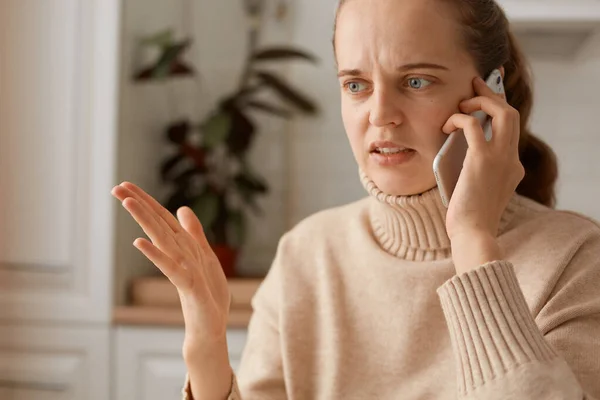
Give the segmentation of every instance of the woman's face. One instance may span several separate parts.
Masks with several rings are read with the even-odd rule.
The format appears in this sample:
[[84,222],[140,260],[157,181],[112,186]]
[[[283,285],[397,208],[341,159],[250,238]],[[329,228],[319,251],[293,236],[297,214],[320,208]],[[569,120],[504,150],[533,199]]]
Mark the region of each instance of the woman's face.
[[449,6],[438,0],[350,0],[343,4],[338,17],[335,41],[339,80],[342,90],[341,100],[343,122],[355,157],[359,165],[383,192],[394,195],[410,195],[422,193],[436,186],[432,168],[433,160],[447,137],[441,129],[449,117],[458,111],[459,102],[473,96],[472,80],[479,73],[462,43],[460,29]]

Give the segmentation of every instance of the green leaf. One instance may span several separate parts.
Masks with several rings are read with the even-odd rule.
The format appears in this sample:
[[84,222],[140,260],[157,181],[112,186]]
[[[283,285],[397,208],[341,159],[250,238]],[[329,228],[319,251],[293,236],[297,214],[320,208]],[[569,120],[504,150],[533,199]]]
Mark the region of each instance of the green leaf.
[[229,243],[235,248],[239,248],[244,244],[246,237],[247,226],[246,222],[246,218],[244,214],[240,211],[231,211],[229,216],[228,223],[228,233]]
[[172,29],[168,28],[164,30],[148,36],[141,39],[141,44],[146,45],[164,47],[168,46],[173,42],[174,38],[174,34]]
[[290,48],[271,48],[262,50],[254,54],[253,57],[255,61],[273,61],[278,60],[299,59],[303,59],[315,63],[318,61],[314,56],[299,50]]
[[250,100],[244,104],[249,107],[257,109],[279,117],[288,119],[291,118],[292,114],[289,110],[279,107],[263,102],[259,100]]
[[292,103],[301,110],[309,114],[314,114],[317,112],[317,108],[315,104],[297,90],[293,88],[282,79],[269,72],[261,71],[255,71],[257,77],[265,84],[271,87],[283,97],[283,98]]
[[206,191],[198,197],[191,207],[191,208],[195,213],[205,229],[205,230],[209,230],[209,229],[215,221],[218,215],[219,198],[216,194],[209,191]]
[[225,113],[217,113],[210,118],[203,126],[203,145],[207,148],[213,148],[222,143],[227,139],[231,126],[231,118],[229,114]]
[[171,70],[172,66],[181,55],[191,43],[191,40],[187,39],[181,42],[175,43],[169,45],[164,48],[162,53],[153,70],[152,78],[163,78],[168,76]]

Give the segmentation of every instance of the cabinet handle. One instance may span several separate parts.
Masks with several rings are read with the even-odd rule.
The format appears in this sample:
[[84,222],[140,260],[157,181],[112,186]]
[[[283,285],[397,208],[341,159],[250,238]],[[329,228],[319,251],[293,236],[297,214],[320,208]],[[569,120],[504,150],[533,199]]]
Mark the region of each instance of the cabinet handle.
[[9,389],[29,390],[46,391],[63,392],[68,390],[68,385],[63,383],[36,382],[30,381],[16,381],[12,380],[0,379],[0,388]]

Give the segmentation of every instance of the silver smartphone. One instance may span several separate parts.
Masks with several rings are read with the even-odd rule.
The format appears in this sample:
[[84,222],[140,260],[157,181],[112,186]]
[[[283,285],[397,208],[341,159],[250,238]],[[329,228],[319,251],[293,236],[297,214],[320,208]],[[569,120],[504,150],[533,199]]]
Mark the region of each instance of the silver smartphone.
[[[467,152],[468,146],[464,133],[462,129],[459,129],[450,134],[435,158],[433,164],[433,169],[442,202],[447,208],[459,178]],[[495,69],[489,76],[486,81],[487,86],[491,88],[496,94],[504,94],[504,87],[502,77],[499,69]],[[470,115],[478,119],[481,124],[487,141],[491,141],[492,135],[491,118],[482,111],[478,111]]]

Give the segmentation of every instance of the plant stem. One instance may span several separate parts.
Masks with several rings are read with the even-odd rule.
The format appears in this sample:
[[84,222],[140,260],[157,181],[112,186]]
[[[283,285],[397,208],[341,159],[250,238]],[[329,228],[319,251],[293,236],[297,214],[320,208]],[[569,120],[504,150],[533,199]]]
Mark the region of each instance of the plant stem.
[[229,245],[227,234],[227,222],[229,218],[229,213],[227,208],[227,204],[225,199],[226,191],[225,191],[219,195],[219,200],[218,215],[213,226],[214,226],[215,242],[218,244]]

